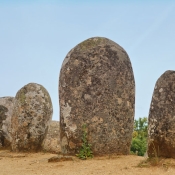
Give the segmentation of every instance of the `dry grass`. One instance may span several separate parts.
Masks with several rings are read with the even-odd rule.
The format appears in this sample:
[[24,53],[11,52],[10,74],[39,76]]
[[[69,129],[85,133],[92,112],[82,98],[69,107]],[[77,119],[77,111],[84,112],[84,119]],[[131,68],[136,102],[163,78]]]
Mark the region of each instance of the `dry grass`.
[[145,158],[145,160],[143,160],[136,166],[142,168],[158,167],[168,170],[170,168],[175,168],[175,160],[173,159],[168,159],[160,157],[154,157],[150,158]]

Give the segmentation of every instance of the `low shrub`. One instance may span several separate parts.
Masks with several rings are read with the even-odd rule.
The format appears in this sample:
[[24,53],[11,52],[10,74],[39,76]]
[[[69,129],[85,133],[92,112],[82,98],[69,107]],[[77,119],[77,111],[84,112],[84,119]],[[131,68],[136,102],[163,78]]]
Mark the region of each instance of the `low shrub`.
[[82,129],[83,133],[82,138],[82,145],[78,154],[76,154],[76,156],[83,160],[88,159],[86,158],[91,158],[93,157],[93,153],[91,149],[91,144],[88,143],[87,138],[87,130],[86,132],[87,128],[86,124],[83,124]]

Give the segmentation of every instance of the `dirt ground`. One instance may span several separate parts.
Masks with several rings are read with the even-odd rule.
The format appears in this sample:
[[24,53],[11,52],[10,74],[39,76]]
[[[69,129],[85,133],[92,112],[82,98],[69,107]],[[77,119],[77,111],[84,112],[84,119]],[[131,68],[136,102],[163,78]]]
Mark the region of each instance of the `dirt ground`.
[[[168,167],[164,166],[152,167],[147,167],[141,168],[137,165],[146,158],[133,155],[123,156],[111,156],[95,157],[92,159],[85,160],[81,160],[76,157],[73,157],[73,161],[53,162],[51,163],[47,160],[57,154],[43,153],[17,153],[13,153],[7,150],[0,150],[0,175],[99,175],[141,175],[171,175],[175,174],[175,168],[172,166]],[[166,159],[166,165],[171,162],[175,165],[175,160],[171,159]]]

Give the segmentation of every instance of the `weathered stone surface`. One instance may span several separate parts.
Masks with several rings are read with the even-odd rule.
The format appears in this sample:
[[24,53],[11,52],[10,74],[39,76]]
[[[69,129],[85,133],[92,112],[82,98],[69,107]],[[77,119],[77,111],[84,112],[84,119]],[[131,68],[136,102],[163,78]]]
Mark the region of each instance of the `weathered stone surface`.
[[11,119],[13,110],[14,102],[14,97],[1,97],[0,100],[0,147],[6,147],[4,148],[10,147],[12,139],[11,134]]
[[58,121],[51,121],[49,127],[48,132],[45,139],[44,138],[43,146],[43,150],[48,152],[55,153],[59,153],[61,152],[60,143],[60,122]]
[[49,124],[53,113],[52,104],[50,97],[46,89],[42,86],[38,84],[32,83],[30,83],[25,86],[18,91],[15,98],[14,109],[12,119],[12,150],[15,151],[38,151],[42,149],[42,143],[47,133],[48,127]]
[[129,153],[132,136],[134,115],[135,97],[135,85],[132,67],[128,56],[124,49],[114,42],[106,38],[97,37],[95,38],[91,38],[79,44],[68,53],[62,65],[59,82],[60,118],[60,138],[62,153],[67,154],[73,154],[77,153],[82,143],[81,139],[82,137],[82,125],[86,123],[88,131],[88,140],[92,147],[94,154],[106,154],[110,153],[127,154]]
[[167,71],[157,80],[154,91],[150,108],[148,126],[148,134],[149,138],[148,141],[148,156],[150,157],[155,156],[155,153],[159,155],[159,156],[175,158],[175,71]]

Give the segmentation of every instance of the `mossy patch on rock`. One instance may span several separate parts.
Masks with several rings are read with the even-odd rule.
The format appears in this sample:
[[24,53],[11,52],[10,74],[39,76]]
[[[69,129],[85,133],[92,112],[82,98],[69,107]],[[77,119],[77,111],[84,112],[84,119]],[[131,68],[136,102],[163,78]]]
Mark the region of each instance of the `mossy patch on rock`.
[[25,95],[26,91],[25,89],[21,89],[20,93],[17,94],[17,98],[20,100],[21,104],[23,104],[24,106],[25,102],[25,98],[26,99]]

